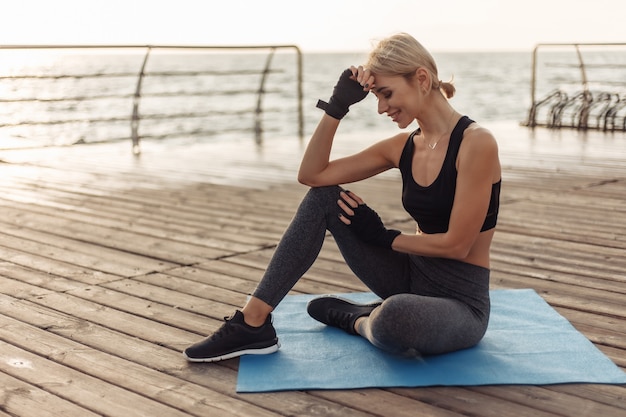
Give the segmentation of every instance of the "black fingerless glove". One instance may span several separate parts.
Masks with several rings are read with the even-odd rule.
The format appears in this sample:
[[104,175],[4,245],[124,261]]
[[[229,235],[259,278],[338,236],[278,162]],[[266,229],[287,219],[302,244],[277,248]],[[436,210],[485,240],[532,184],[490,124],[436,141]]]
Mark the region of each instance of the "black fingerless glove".
[[344,212],[343,215],[347,217],[351,222],[348,226],[362,241],[375,245],[391,249],[392,243],[397,236],[401,234],[400,230],[388,229],[386,228],[377,212],[365,204],[363,204],[353,209],[355,215],[351,216]]
[[356,81],[350,78],[353,75],[351,69],[346,69],[341,75],[333,90],[333,94],[327,103],[321,100],[319,100],[316,107],[324,110],[327,114],[336,119],[341,120],[348,112],[350,106],[364,99],[367,95],[369,91],[364,91],[362,86]]

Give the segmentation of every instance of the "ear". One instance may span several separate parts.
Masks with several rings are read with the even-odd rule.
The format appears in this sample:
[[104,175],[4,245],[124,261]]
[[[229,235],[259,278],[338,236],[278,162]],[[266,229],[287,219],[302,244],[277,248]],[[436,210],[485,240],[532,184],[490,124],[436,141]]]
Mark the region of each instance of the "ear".
[[430,74],[425,68],[421,67],[415,71],[415,77],[422,92],[426,93],[430,90],[432,86],[432,82]]

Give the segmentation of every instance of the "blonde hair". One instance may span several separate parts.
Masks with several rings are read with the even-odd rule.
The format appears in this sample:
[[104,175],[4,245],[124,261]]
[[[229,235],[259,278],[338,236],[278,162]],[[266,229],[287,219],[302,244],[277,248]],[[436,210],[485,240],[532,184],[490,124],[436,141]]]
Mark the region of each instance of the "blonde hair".
[[398,33],[382,40],[378,43],[370,53],[365,67],[375,74],[382,74],[390,76],[402,76],[408,79],[412,78],[418,68],[423,68],[427,70],[431,79],[431,89],[440,89],[446,98],[452,98],[457,90],[451,82],[444,82],[438,79],[438,70],[434,59],[430,53],[413,37],[406,33]]

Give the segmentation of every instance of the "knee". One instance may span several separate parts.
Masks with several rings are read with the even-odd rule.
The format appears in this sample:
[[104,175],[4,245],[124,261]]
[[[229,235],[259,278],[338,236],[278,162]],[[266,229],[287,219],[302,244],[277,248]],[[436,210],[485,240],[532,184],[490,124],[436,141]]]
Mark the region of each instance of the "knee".
[[454,301],[429,297],[423,297],[410,294],[399,294],[387,298],[380,308],[375,311],[376,315],[375,319],[370,321],[371,330],[374,337],[384,345],[391,346],[401,352],[415,351],[423,355],[441,354],[473,346],[481,340],[486,330],[486,323],[475,318],[470,309]]
[[319,198],[327,196],[332,196],[333,198],[337,198],[341,189],[341,187],[337,185],[330,185],[332,186],[314,187],[310,187],[308,194]]
[[406,356],[419,356],[420,353],[407,340],[406,318],[407,314],[405,303],[401,301],[402,295],[395,295],[385,300],[381,306],[370,316],[368,321],[371,338],[371,342],[378,347],[391,353]]
[[416,295],[400,293],[402,294],[398,294],[392,295],[384,300],[380,307],[377,311],[381,319],[381,321],[389,323],[396,323],[394,322],[402,323],[405,321],[409,311],[415,311],[415,302],[413,299]]
[[319,206],[323,207],[327,206],[331,204],[336,205],[337,200],[338,200],[341,187],[337,185],[331,185],[333,186],[315,187],[310,188],[305,198],[316,202]]

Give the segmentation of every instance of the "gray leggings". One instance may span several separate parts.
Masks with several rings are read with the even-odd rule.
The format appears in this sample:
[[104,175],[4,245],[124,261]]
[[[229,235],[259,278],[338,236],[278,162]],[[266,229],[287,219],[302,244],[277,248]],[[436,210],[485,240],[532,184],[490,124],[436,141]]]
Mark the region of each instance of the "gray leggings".
[[347,264],[355,274],[371,291],[384,300],[381,306],[375,309],[367,320],[363,320],[357,330],[374,345],[386,351],[407,356],[439,354],[470,347],[479,342],[486,330],[490,312],[489,289],[489,269],[454,260],[411,255],[367,244],[359,240],[338,217],[339,186],[311,188],[306,195],[277,247],[263,277],[253,295],[275,308],[311,266],[320,252],[327,230],[331,232]]

